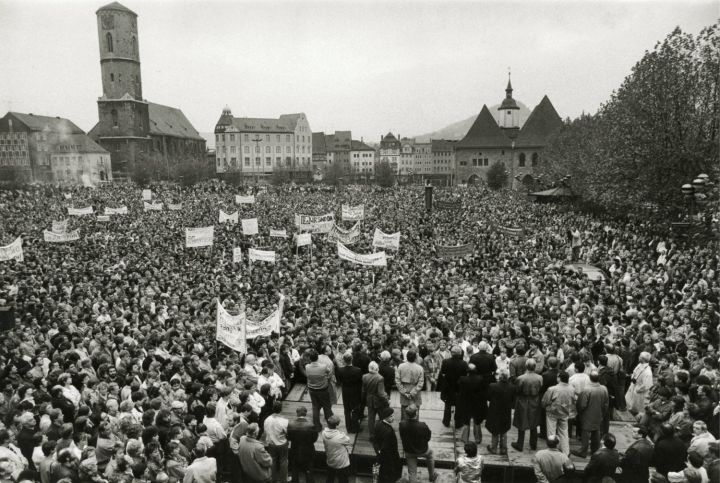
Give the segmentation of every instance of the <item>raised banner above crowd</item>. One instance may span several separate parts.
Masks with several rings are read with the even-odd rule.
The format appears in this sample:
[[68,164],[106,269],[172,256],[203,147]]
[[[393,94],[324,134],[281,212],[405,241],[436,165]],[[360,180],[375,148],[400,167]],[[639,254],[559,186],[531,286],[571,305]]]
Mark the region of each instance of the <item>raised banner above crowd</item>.
[[78,228],[71,232],[55,233],[44,229],[44,241],[51,243],[61,243],[75,241],[79,240],[80,237]]
[[497,229],[502,233],[509,236],[514,236],[519,237],[524,235],[524,229],[522,228],[508,227],[502,226],[498,226]]
[[199,247],[212,246],[214,241],[214,226],[207,226],[209,227],[189,228],[185,228],[186,242],[186,247]]
[[172,204],[173,203],[168,203],[168,209],[172,211],[178,211],[182,210],[183,206],[182,203]]
[[279,333],[280,331],[280,325],[284,304],[284,297],[281,293],[278,308],[271,314],[263,320],[258,322],[252,321],[246,318],[245,338],[250,340],[259,337],[265,337],[270,336],[272,332]]
[[24,261],[24,255],[22,245],[22,237],[17,237],[13,242],[5,246],[0,247],[0,261],[16,260],[16,261],[20,262]]
[[333,213],[329,213],[327,214],[314,216],[312,215],[295,214],[295,224],[299,231],[303,231],[313,233],[328,233],[332,228],[335,222],[335,217]]
[[435,203],[435,207],[438,209],[455,210],[459,210],[461,207],[461,203],[459,200],[455,201],[443,201],[437,200]]
[[163,203],[152,203],[144,202],[144,211],[162,211],[163,207]]
[[358,221],[351,229],[347,230],[341,228],[334,224],[331,229],[328,233],[328,238],[327,238],[329,242],[340,242],[345,245],[349,245],[353,244],[358,241],[361,234],[360,228],[360,224]]
[[53,221],[52,224],[51,231],[55,233],[64,233],[67,231],[67,227],[68,223],[66,219],[61,221]]
[[242,250],[243,249],[235,247],[237,248],[233,248],[233,263],[237,263],[242,262]]
[[295,236],[296,246],[299,247],[304,246],[311,245],[312,241],[312,235],[309,233],[305,233],[301,234],[296,234]]
[[216,332],[216,340],[230,348],[244,354],[247,350],[246,323],[246,317],[244,312],[238,315],[232,315],[227,312],[218,300],[217,305]]
[[117,208],[113,208],[107,207],[104,210],[104,214],[107,215],[125,215],[129,212],[126,206],[121,206]]
[[376,228],[374,233],[372,246],[378,248],[398,250],[399,246],[401,233],[397,232],[392,234],[387,234]]
[[257,235],[259,232],[258,226],[258,222],[257,218],[253,218],[249,219],[242,219],[242,231],[244,235]]
[[102,222],[109,222],[110,220],[110,216],[108,215],[98,215],[97,217],[97,221]]
[[235,199],[236,204],[251,204],[255,203],[255,196],[253,195],[249,195],[245,196],[241,195],[237,195],[236,194]]
[[369,266],[387,266],[387,257],[384,251],[370,254],[359,254],[355,253],[350,250],[340,242],[337,242],[338,255],[340,258],[351,262],[357,264]]
[[78,216],[89,215],[94,213],[92,205],[87,207],[81,208],[74,208],[68,207],[68,214],[72,216]]
[[264,261],[272,263],[275,263],[276,259],[275,251],[270,251],[254,249],[250,248],[248,254],[249,252],[249,261]]
[[436,248],[438,257],[446,259],[459,258],[467,256],[473,254],[475,247],[474,243],[468,243],[468,244],[456,246],[444,246],[438,245]]
[[269,237],[283,238],[287,238],[287,234],[285,229],[270,229]]
[[142,192],[142,200],[145,201],[150,201],[152,198],[152,191],[149,189],[143,189]]
[[351,206],[349,205],[342,205],[342,221],[360,221],[364,219],[364,205]]
[[231,214],[228,214],[221,210],[219,212],[219,223],[224,223],[228,222],[233,223],[237,223],[239,218],[239,216],[237,211]]

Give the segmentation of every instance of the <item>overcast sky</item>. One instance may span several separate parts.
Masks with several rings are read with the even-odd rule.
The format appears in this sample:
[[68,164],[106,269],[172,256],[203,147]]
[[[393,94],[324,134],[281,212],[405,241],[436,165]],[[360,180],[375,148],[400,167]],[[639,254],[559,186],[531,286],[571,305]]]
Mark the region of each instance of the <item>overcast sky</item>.
[[[718,0],[653,2],[523,1],[443,2],[377,1],[312,3],[303,1],[273,2],[121,0],[139,15],[138,23],[144,97],[151,101],[181,108],[198,131],[211,133],[224,105],[230,105],[234,116],[271,117],[294,112],[306,112],[313,131],[352,130],[354,138],[376,143],[387,130],[406,136],[424,134],[478,113],[483,104],[494,105],[502,99],[510,66],[515,97],[532,109],[546,93],[562,117],[596,111],[646,51],[678,26],[695,34],[718,18]],[[101,94],[99,55],[95,10],[110,1],[0,0],[0,109],[67,117],[87,132],[97,120],[96,98]]]

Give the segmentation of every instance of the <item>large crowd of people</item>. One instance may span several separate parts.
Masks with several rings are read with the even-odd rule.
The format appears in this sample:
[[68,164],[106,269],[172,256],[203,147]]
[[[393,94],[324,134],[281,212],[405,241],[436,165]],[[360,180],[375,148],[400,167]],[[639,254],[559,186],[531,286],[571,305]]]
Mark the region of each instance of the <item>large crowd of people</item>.
[[[435,199],[459,202],[459,208],[425,210],[422,187],[269,187],[258,192],[254,204],[234,204],[241,188],[213,180],[190,187],[160,184],[151,187],[154,199],[165,204],[162,211],[144,211],[140,187],[118,183],[95,189],[39,187],[0,192],[0,246],[22,237],[24,259],[0,261],[0,305],[10,317],[0,335],[0,482],[258,482],[314,481],[315,442],[324,443],[326,479],[344,482],[354,473],[351,435],[367,423],[377,455],[377,481],[394,483],[403,475],[403,453],[410,482],[418,481],[418,459],[426,461],[428,479],[435,480],[430,430],[420,417],[424,393],[437,390],[445,404],[444,421],[467,443],[455,466],[458,482],[480,482],[484,455],[537,450],[539,437],[547,441],[533,457],[538,481],[557,481],[571,473],[570,440],[578,435],[581,443],[574,456],[586,459],[585,478],[642,481],[720,482],[718,385],[719,259],[717,242],[672,235],[663,221],[593,215],[550,204],[533,204],[517,193],[472,187],[435,189]],[[339,226],[342,204],[365,206],[360,238],[349,247],[356,253],[372,253],[373,230],[401,234],[400,246],[384,267],[356,265],[338,258],[336,245],[314,233],[312,247],[295,247],[294,214],[319,215],[334,211]],[[245,355],[215,341],[217,303],[234,315],[244,310],[250,320],[261,320],[276,309],[284,296],[279,332],[249,340]],[[621,456],[608,423],[614,414],[631,414],[636,441]],[[311,411],[300,405],[295,418],[282,417],[283,401],[294,384],[306,384],[312,403]],[[215,224],[214,246],[186,249],[184,229]],[[64,218],[81,239],[64,243],[45,243],[42,232]],[[233,248],[275,250],[276,262],[233,262]],[[259,235],[245,236],[239,223],[217,224],[219,210],[258,220]],[[128,207],[128,215],[68,217],[68,207]],[[471,256],[444,259],[436,247],[475,244]],[[604,273],[593,281],[585,271],[566,267],[574,261],[599,267]],[[391,392],[399,392],[400,412],[388,407]],[[269,237],[269,229],[287,229],[288,238]],[[332,413],[340,391],[345,414]],[[400,420],[400,442],[390,428],[394,418]],[[508,442],[510,427],[517,428],[517,440]],[[170,212],[168,203],[183,205]]]

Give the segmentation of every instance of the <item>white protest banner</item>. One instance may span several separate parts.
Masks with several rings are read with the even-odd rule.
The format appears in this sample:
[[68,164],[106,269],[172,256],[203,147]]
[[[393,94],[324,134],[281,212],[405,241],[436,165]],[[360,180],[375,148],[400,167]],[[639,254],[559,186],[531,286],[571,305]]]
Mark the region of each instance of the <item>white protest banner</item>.
[[256,217],[251,219],[242,219],[242,230],[244,235],[258,235],[258,221]]
[[92,205],[87,207],[81,208],[74,208],[68,207],[68,214],[72,216],[80,216],[84,215],[93,214],[94,213]]
[[304,246],[311,245],[312,241],[311,234],[309,233],[306,233],[302,234],[296,234],[295,236],[296,246],[299,247]]
[[223,223],[228,222],[233,223],[237,223],[239,218],[238,217],[238,213],[237,211],[231,214],[227,214],[222,210],[220,210],[219,215],[219,223]]
[[253,195],[244,196],[240,195],[235,195],[235,200],[236,204],[251,204],[255,203],[255,196]]
[[55,233],[65,233],[67,230],[67,220],[63,220],[61,221],[53,221],[51,230]]
[[242,249],[240,248],[233,248],[233,263],[237,263],[242,262]]
[[253,339],[259,336],[265,337],[271,335],[272,332],[279,333],[280,329],[280,322],[282,315],[284,303],[284,296],[281,294],[278,309],[263,320],[258,322],[246,320],[246,330],[245,337],[248,339]]
[[327,213],[329,214],[315,216],[307,215],[295,215],[295,224],[299,231],[304,231],[312,233],[328,233],[332,228],[334,224],[335,218],[333,213]]
[[128,214],[128,210],[126,206],[121,206],[117,208],[113,208],[107,207],[105,208],[104,213],[106,215],[124,215]]
[[54,233],[48,230],[44,230],[44,241],[51,243],[61,243],[66,242],[75,241],[79,240],[79,230],[73,230],[75,231],[64,233]]
[[98,215],[97,217],[97,221],[102,222],[109,222],[110,220],[110,216],[108,215]]
[[341,243],[337,241],[338,256],[342,259],[349,261],[356,264],[371,266],[387,266],[387,258],[385,252],[379,252],[371,254],[358,254],[351,251]]
[[246,352],[246,318],[244,313],[234,316],[230,314],[224,309],[218,300],[217,307],[216,332],[216,340],[221,343],[232,349],[242,353]]
[[212,246],[214,241],[214,226],[207,226],[209,227],[189,228],[185,228],[186,240],[186,247],[197,247]]
[[144,202],[144,211],[162,211],[163,207],[163,203],[152,203]]
[[249,251],[249,257],[250,261],[258,260],[259,261],[264,261],[272,263],[275,263],[275,251],[259,250],[250,248]]
[[399,246],[401,233],[399,232],[392,234],[386,234],[376,227],[374,234],[372,246],[378,248],[399,250]]
[[0,261],[5,261],[14,259],[19,262],[24,261],[24,255],[22,247],[22,238],[18,236],[13,242],[8,245],[0,247]]
[[152,193],[150,189],[143,189],[142,192],[142,200],[145,201],[150,201],[152,198]]
[[175,204],[169,203],[168,204],[168,209],[172,211],[178,211],[182,210],[182,203]]
[[357,242],[361,234],[360,229],[360,224],[358,221],[351,229],[347,230],[341,228],[334,224],[332,228],[328,234],[328,238],[327,238],[329,242],[340,242],[346,245],[349,245]]
[[270,237],[284,238],[288,237],[285,229],[281,229],[277,230],[273,229],[270,229]]
[[351,206],[347,205],[342,205],[342,221],[359,221],[364,219],[364,205]]

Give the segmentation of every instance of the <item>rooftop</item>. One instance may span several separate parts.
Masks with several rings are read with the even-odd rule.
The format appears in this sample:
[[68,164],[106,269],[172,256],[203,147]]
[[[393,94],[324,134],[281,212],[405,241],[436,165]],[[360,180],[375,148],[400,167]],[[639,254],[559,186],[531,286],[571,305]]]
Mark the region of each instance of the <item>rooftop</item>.
[[96,12],[97,15],[100,11],[111,10],[120,11],[124,12],[129,13],[137,17],[137,14],[128,8],[117,2],[113,2],[111,3],[99,8]]
[[181,110],[179,109],[154,103],[148,103],[150,126],[150,134],[195,139],[204,141],[204,139],[192,125]]

